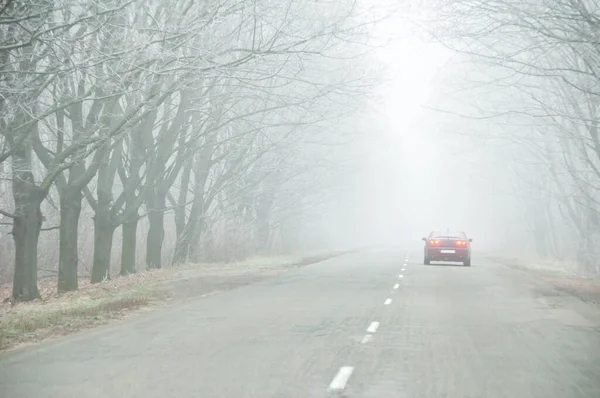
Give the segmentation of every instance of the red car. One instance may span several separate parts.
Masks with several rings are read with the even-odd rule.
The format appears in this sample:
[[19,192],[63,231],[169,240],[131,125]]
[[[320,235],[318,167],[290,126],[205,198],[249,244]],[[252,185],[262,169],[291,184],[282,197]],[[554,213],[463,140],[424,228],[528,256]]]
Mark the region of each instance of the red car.
[[456,262],[462,262],[464,266],[471,266],[471,245],[472,239],[469,239],[464,232],[448,232],[432,231],[427,238],[423,237],[422,240],[425,241],[424,254],[424,264],[428,265],[433,261]]

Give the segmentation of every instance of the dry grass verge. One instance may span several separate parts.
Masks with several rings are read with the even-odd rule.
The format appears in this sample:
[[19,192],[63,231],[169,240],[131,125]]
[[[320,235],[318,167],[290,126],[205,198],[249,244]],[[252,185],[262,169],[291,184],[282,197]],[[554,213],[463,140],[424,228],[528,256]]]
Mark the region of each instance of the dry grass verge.
[[515,269],[529,272],[546,277],[567,277],[576,276],[576,274],[569,268],[555,262],[540,262],[526,261],[515,258],[507,258],[495,256],[485,256],[492,260],[503,264]]
[[[307,257],[257,257],[244,261],[232,263],[188,265],[157,270],[149,270],[126,276],[120,276],[102,283],[92,285],[87,278],[79,280],[79,290],[59,295],[56,291],[56,280],[41,280],[39,286],[42,299],[14,305],[6,302],[0,305],[0,351],[51,337],[66,334],[105,323],[111,319],[119,318],[141,307],[177,300],[192,298],[234,288],[272,276],[293,268],[318,262],[346,252],[318,253]],[[10,297],[10,284],[0,285],[0,299]]]
[[595,277],[591,278],[578,275],[568,268],[553,264],[539,264],[522,262],[516,259],[508,259],[496,257],[489,257],[512,268],[527,272],[536,275],[539,279],[548,283],[558,290],[569,294],[591,304],[600,305],[600,277]]
[[135,288],[121,291],[117,291],[98,297],[87,296],[81,295],[77,297],[72,296],[62,299],[24,303],[13,306],[8,305],[4,306],[0,320],[0,350],[28,342],[41,340],[47,337],[66,334],[83,328],[101,324],[127,310],[135,309],[148,304],[153,297],[152,293],[144,289]]
[[545,280],[551,284],[557,289],[563,291],[579,298],[587,303],[591,303],[596,305],[600,305],[600,278],[567,277],[561,278],[545,278]]

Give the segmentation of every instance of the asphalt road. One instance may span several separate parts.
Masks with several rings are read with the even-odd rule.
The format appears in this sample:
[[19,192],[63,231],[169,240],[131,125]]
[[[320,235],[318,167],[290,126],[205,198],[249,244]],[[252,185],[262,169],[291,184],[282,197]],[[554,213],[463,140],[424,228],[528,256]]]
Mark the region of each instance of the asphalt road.
[[418,252],[371,251],[338,257],[247,286],[89,331],[0,356],[0,396],[8,398],[35,397],[85,398],[96,397],[291,397],[464,398],[504,397],[517,398],[600,398],[600,318],[598,310],[550,288],[527,274],[490,261],[474,259],[473,266],[424,266]]

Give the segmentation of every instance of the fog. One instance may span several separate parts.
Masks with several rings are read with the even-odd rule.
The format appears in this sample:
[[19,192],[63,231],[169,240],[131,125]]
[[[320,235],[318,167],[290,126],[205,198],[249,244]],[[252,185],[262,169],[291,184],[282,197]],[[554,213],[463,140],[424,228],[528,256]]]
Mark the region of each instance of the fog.
[[[477,251],[547,261],[575,262],[582,272],[595,272],[593,238],[596,233],[597,125],[597,48],[590,48],[593,21],[581,20],[585,28],[569,29],[573,23],[543,5],[495,1],[489,6],[468,0],[449,2],[315,2],[282,4],[246,1],[169,7],[162,2],[134,2],[98,11],[86,1],[65,2],[66,15],[42,2],[45,18],[32,17],[29,9],[9,5],[4,11],[28,20],[31,27],[1,31],[8,46],[2,49],[6,79],[2,82],[1,223],[1,276],[15,283],[13,295],[26,299],[37,298],[36,273],[58,274],[59,290],[77,290],[77,279],[89,277],[94,284],[117,272],[123,275],[185,263],[238,260],[254,256],[384,245],[419,247],[419,239],[435,229],[465,230]],[[515,30],[502,10],[508,3],[523,11]],[[559,22],[564,24],[564,36],[551,33]],[[587,6],[559,3],[563,10]],[[536,18],[534,10],[554,16]]]
[[600,4],[599,0],[0,0],[0,396],[15,398],[243,397],[600,398]]
[[[502,141],[486,146],[485,141],[490,129],[490,122],[473,120],[457,115],[449,116],[437,107],[451,100],[455,91],[456,74],[464,71],[464,64],[454,64],[458,57],[440,44],[414,39],[406,39],[384,49],[377,56],[390,68],[387,82],[378,88],[378,96],[353,123],[361,127],[363,134],[356,144],[365,152],[355,162],[361,165],[358,171],[354,170],[351,190],[339,195],[338,202],[331,209],[334,219],[340,220],[338,229],[325,222],[317,230],[327,231],[328,239],[341,245],[358,246],[378,245],[415,248],[422,244],[420,239],[433,230],[460,230],[476,240],[475,247],[483,253],[491,254],[501,252],[508,256],[533,254],[530,237],[531,230],[524,216],[518,191],[519,177],[513,168],[511,150]],[[461,81],[462,87],[467,87],[469,82]]]

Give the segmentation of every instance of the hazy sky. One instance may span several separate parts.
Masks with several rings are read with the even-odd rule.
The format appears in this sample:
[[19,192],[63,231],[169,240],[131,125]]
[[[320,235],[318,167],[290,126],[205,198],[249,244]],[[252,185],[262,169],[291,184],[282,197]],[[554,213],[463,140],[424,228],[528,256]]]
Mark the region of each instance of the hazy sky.
[[[378,54],[394,76],[380,91],[381,99],[368,116],[369,134],[373,137],[370,143],[370,169],[363,177],[363,201],[370,204],[362,216],[369,239],[391,242],[414,242],[418,245],[419,239],[431,230],[448,228],[463,230],[483,244],[493,245],[500,238],[496,232],[506,221],[501,209],[506,199],[499,196],[505,177],[510,179],[510,174],[494,166],[493,148],[488,148],[468,137],[459,134],[464,123],[465,132],[473,133],[473,127],[465,120],[455,117],[449,117],[426,108],[428,100],[442,91],[438,79],[440,71],[452,67],[453,54],[440,45],[425,43],[416,39],[404,39]],[[494,175],[487,171],[493,169]]]
[[419,222],[415,223],[414,211],[423,211],[422,202],[428,192],[420,186],[436,168],[438,158],[436,145],[432,145],[432,136],[418,127],[421,122],[427,115],[428,111],[423,107],[434,89],[433,84],[439,69],[448,58],[448,53],[436,45],[423,43],[416,39],[406,39],[380,52],[379,57],[393,75],[392,80],[380,90],[381,102],[374,107],[373,113],[369,117],[374,119],[373,128],[374,143],[371,148],[371,169],[366,195],[373,204],[370,230],[373,237],[388,240],[419,239],[426,231],[418,232]]

